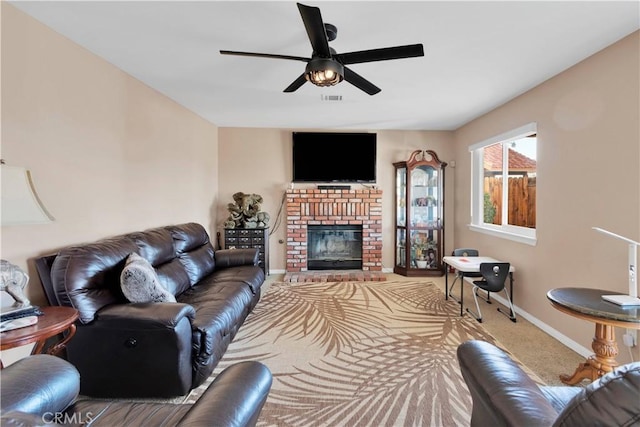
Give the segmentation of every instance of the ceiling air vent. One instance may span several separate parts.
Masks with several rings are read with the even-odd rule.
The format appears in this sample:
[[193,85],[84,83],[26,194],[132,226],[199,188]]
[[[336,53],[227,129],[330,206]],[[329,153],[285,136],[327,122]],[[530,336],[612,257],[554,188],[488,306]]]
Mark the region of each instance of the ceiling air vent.
[[321,95],[321,100],[324,101],[342,101],[342,95]]

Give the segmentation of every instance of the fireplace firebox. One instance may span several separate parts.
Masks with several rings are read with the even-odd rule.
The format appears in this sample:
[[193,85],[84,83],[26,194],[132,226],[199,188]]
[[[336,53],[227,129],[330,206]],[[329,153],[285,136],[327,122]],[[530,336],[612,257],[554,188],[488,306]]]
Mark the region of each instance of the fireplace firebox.
[[362,225],[307,225],[307,270],[325,270],[362,269]]

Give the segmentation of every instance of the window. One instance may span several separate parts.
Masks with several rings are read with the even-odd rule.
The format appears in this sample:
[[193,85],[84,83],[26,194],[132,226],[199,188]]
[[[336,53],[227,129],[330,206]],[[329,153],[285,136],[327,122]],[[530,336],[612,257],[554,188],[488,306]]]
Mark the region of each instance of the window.
[[524,126],[475,144],[469,147],[472,159],[471,229],[477,231],[533,245],[536,243],[536,168],[537,128],[536,123],[531,123]]

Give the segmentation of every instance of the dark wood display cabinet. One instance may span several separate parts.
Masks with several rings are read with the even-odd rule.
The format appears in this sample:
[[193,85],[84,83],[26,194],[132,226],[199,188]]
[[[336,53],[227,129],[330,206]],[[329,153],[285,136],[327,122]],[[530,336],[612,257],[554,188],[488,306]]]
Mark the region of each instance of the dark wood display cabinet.
[[259,252],[259,258],[260,266],[267,276],[269,272],[269,228],[225,228],[224,233],[224,243],[226,249],[235,248],[258,248]]
[[394,163],[396,188],[395,189],[395,256],[394,273],[406,276],[441,276],[445,273],[442,261],[444,246],[444,177],[446,163],[439,160],[437,154],[430,150],[416,150],[410,156],[409,160]]

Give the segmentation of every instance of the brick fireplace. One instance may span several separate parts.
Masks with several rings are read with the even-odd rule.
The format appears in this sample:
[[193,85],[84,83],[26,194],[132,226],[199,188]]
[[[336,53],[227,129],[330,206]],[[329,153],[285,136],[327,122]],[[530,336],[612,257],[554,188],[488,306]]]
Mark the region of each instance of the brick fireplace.
[[[291,189],[286,191],[287,236],[286,276],[299,278],[305,275],[299,274],[307,271],[307,225],[362,225],[362,267],[361,274],[355,274],[357,280],[384,280],[384,276],[375,273],[382,271],[382,191],[375,189],[354,190],[346,189]],[[338,274],[339,278],[344,279],[345,274],[354,274],[345,272]],[[319,281],[312,278],[308,280],[291,280],[294,281]],[[326,278],[328,274],[320,275]]]

